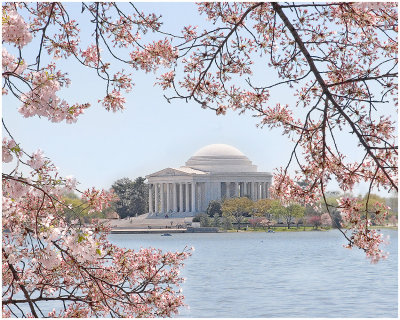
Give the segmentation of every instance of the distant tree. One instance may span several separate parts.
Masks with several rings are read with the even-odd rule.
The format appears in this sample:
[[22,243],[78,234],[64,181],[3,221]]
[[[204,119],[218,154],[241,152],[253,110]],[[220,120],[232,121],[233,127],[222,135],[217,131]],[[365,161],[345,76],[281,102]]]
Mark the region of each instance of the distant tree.
[[389,224],[393,226],[397,226],[398,224],[398,220],[396,216],[395,215],[391,215],[393,216],[390,216],[388,220]]
[[391,196],[392,197],[390,197],[386,199],[386,203],[391,209],[390,208],[391,213],[395,215],[397,218],[398,214],[398,196],[397,192],[393,192]]
[[216,200],[211,200],[213,201],[210,201],[206,210],[206,214],[210,217],[217,217],[215,216],[221,217],[222,215],[221,202]]
[[285,208],[281,203],[279,200],[273,200],[271,204],[270,212],[271,212],[274,217],[278,220],[282,218],[284,214],[286,209]]
[[283,214],[283,218],[285,219],[288,229],[290,228],[290,224],[296,219],[301,218],[304,216],[305,208],[302,206],[298,204],[290,204],[290,205],[286,207],[286,209]]
[[272,225],[276,223],[276,221],[267,219],[265,218],[263,218],[260,223],[260,226],[265,229],[266,232],[267,228],[270,229]]
[[260,223],[264,220],[266,220],[264,217],[264,219],[260,217],[254,217],[248,220],[250,224],[250,225],[253,229],[254,230],[262,224]]
[[67,206],[63,209],[65,217],[68,222],[70,222],[77,219],[84,223],[83,216],[87,216],[88,212],[88,209],[86,203],[79,198],[76,194],[71,192],[64,195],[62,199],[64,199],[63,200]]
[[117,195],[118,195],[119,199],[115,204],[115,209],[120,218],[124,218],[128,217],[137,216],[147,212],[147,208],[148,190],[147,185],[144,183],[145,179],[140,176],[133,181],[128,178],[123,178],[116,181],[112,186],[112,188]]
[[322,223],[321,220],[321,216],[312,216],[308,218],[308,223],[310,224],[315,228],[313,229],[318,229],[319,225],[320,227]]
[[231,217],[224,217],[223,215],[222,220],[222,221],[221,225],[223,229],[227,230],[231,230],[233,228],[232,221]]
[[203,227],[210,227],[212,226],[212,222],[213,222],[211,218],[206,214],[201,214],[200,217],[200,226]]
[[265,217],[268,219],[272,219],[272,215],[271,208],[275,200],[269,199],[261,199],[254,203],[255,214],[256,216]]
[[366,219],[370,219],[372,225],[383,224],[376,221],[377,215],[376,215],[378,211],[379,214],[379,208],[383,206],[386,206],[386,199],[378,195],[371,193],[367,193],[364,197],[360,197],[361,199],[359,200],[361,205],[360,211],[360,215]]
[[309,215],[312,216],[321,215],[327,212],[326,207],[330,208],[329,209],[329,213],[332,220],[332,226],[336,228],[341,228],[342,226],[342,216],[340,211],[337,207],[338,201],[340,201],[341,197],[353,197],[352,195],[348,194],[344,194],[339,191],[331,191],[326,193],[325,203],[324,201],[320,201],[319,204],[319,209],[316,209],[313,214]]
[[71,192],[66,194],[62,197],[62,201],[67,205],[63,209],[64,215],[67,221],[70,222],[74,220],[78,220],[82,223],[91,223],[93,219],[106,218],[108,213],[110,213],[114,211],[112,206],[104,209],[100,211],[90,211],[89,213],[89,208],[88,204],[75,194],[75,193]]
[[276,218],[284,220],[286,222],[288,229],[290,229],[290,225],[296,218],[300,218],[304,216],[305,208],[299,204],[293,203],[286,206],[284,206],[277,200],[272,203],[271,210],[272,214],[273,213]]
[[197,214],[192,220],[192,222],[200,222],[200,219],[202,214]]
[[213,220],[212,222],[214,227],[221,227],[222,223],[222,219],[217,213],[212,220]]
[[300,224],[303,224],[304,226],[304,216],[300,217],[299,217],[295,219],[296,227],[298,229]]
[[132,200],[133,206],[133,212],[134,216],[137,216],[145,213],[148,212],[148,187],[146,183],[145,185],[145,178],[141,177],[139,177],[135,179],[133,189],[133,196]]
[[321,224],[326,227],[328,227],[332,226],[332,220],[329,214],[329,213],[326,212],[321,215]]
[[222,208],[223,216],[236,222],[238,231],[240,228],[240,226],[244,219],[252,211],[254,202],[246,197],[242,197],[240,198],[236,198],[226,199],[222,204]]

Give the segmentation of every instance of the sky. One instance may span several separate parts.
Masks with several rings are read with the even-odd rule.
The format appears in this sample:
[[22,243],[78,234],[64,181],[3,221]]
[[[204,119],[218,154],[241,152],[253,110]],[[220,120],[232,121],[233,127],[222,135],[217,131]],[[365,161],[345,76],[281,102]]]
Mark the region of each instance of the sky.
[[[170,105],[163,96],[165,92],[154,86],[154,74],[132,71],[135,85],[132,91],[126,95],[126,110],[117,113],[107,112],[97,101],[104,96],[105,86],[92,71],[84,69],[76,61],[57,61],[68,74],[72,81],[71,86],[61,92],[60,96],[72,103],[90,102],[92,106],[82,115],[75,124],[53,123],[37,117],[24,119],[17,110],[21,104],[11,96],[3,97],[2,111],[4,120],[14,137],[28,153],[41,149],[57,166],[62,176],[73,175],[81,184],[77,187],[82,190],[92,186],[108,189],[117,180],[124,177],[133,179],[170,167],[181,167],[197,150],[209,144],[222,143],[231,145],[239,149],[257,166],[259,171],[273,172],[277,168],[285,166],[289,158],[293,145],[278,129],[271,130],[255,127],[260,121],[247,113],[240,115],[231,111],[224,116],[216,116],[214,111],[201,109],[195,102],[174,101]],[[179,31],[180,26],[201,24],[204,18],[198,17],[194,3],[141,3],[138,7],[148,11],[162,12],[165,30]],[[295,99],[286,87],[278,87],[271,94],[271,102],[295,103]],[[347,149],[349,158],[357,158],[357,153],[350,143]],[[353,193],[363,193],[367,192],[367,186],[361,185]],[[272,70],[259,77],[277,78]],[[84,35],[90,36],[90,28],[81,24]],[[80,13],[80,4],[76,3],[76,8],[71,4],[73,12]],[[337,190],[337,186],[333,183],[329,190]],[[386,192],[379,192],[385,197]],[[339,139],[347,139],[345,135]],[[8,170],[6,165],[2,170]]]

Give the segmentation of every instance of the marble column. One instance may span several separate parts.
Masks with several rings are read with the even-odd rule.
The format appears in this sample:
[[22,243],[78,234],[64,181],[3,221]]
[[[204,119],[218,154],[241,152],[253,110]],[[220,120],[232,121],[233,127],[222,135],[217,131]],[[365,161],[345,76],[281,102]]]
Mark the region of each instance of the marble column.
[[256,200],[255,195],[255,182],[251,182],[251,197],[254,202]]
[[182,183],[180,183],[179,186],[179,212],[183,212],[184,211],[183,206],[183,188],[184,184]]
[[257,182],[255,182],[255,199],[256,201],[259,200],[259,183]]
[[177,205],[177,186],[175,182],[173,184],[173,212],[178,212]]
[[243,182],[243,195],[246,196],[247,194],[247,182]]
[[161,207],[161,211],[159,212],[163,213],[165,212],[164,203],[164,183],[160,183],[160,195]]
[[260,191],[261,189],[260,199],[264,199],[265,198],[264,194],[265,190],[264,182],[259,183],[261,184]]
[[186,183],[185,198],[185,212],[189,212],[190,211],[189,204],[189,183]]
[[234,197],[238,197],[239,195],[239,191],[238,184],[239,186],[238,182],[235,182],[234,185]]
[[269,199],[270,197],[270,191],[269,190],[270,186],[269,182],[266,182],[266,198]]
[[196,184],[194,181],[192,184],[192,208],[191,212],[196,212]]
[[158,184],[156,184],[158,183],[154,184],[155,199],[154,208],[155,206],[154,211],[156,213],[160,212],[159,211],[159,207],[158,190]]
[[153,197],[152,193],[153,191],[152,184],[149,184],[149,212],[150,214],[153,213]]
[[170,205],[170,184],[168,183],[166,183],[166,205],[167,209],[166,211],[168,214],[171,208]]
[[267,197],[267,187],[266,189],[267,185],[266,187],[265,182],[262,183],[263,189],[263,199],[266,199]]

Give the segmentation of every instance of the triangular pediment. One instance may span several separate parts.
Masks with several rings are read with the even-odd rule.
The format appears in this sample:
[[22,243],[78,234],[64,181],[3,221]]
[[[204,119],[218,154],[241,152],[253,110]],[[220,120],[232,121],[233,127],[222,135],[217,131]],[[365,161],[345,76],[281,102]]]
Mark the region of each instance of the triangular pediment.
[[157,177],[174,176],[192,176],[193,174],[182,171],[178,169],[171,168],[167,168],[151,174],[146,177]]

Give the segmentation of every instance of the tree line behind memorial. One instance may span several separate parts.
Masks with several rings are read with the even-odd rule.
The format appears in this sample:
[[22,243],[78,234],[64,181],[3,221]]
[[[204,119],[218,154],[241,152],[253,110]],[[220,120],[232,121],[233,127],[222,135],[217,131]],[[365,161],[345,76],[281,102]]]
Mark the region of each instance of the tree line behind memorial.
[[[282,227],[289,229],[293,227],[297,228],[306,227],[313,229],[347,227],[342,225],[342,218],[339,210],[330,210],[331,215],[329,215],[323,202],[317,203],[313,206],[306,206],[296,203],[282,204],[279,200],[271,199],[262,199],[257,201],[253,201],[246,197],[226,199],[220,201],[211,201],[205,213],[198,214],[193,221],[200,222],[201,227],[217,227],[225,229],[240,229],[244,227],[254,229],[252,230],[262,229],[266,230]],[[370,201],[382,203],[390,203],[392,209],[389,214],[386,221],[386,225],[391,226],[396,226],[398,211],[397,196],[385,199],[377,195],[370,194]],[[326,202],[329,204],[335,204],[337,199],[342,195],[338,192],[330,192]],[[366,196],[362,197],[360,195],[359,200],[363,205],[367,201]],[[370,214],[372,225],[375,225],[375,216]]]
[[[201,227],[217,227],[223,229],[240,229],[249,227],[254,230],[261,229],[265,230],[284,226],[289,229],[293,227],[310,227],[314,229],[336,227],[342,227],[342,220],[339,210],[331,210],[331,217],[327,212],[324,202],[317,203],[313,206],[306,206],[296,203],[287,204],[283,205],[279,200],[265,199],[254,201],[246,197],[225,199],[220,201],[214,200],[210,202],[205,213],[201,213],[194,217],[193,222],[200,222]],[[134,217],[148,212],[148,188],[143,177],[139,177],[134,180],[123,178],[114,182],[112,188],[120,199],[114,202],[111,207],[101,212],[88,213],[81,199],[73,193],[65,194],[65,200],[72,208],[65,210],[66,217],[70,220],[79,218],[82,222],[88,223],[94,218],[121,218]],[[385,198],[372,194],[369,201],[384,203],[392,208],[386,220],[387,225],[396,226],[398,219],[398,211],[397,194],[389,198]],[[339,192],[329,192],[326,203],[335,205],[340,197],[344,195]],[[366,203],[366,196],[358,196],[360,203]],[[374,215],[370,215],[371,221],[374,225]],[[173,214],[169,216],[173,218]]]

